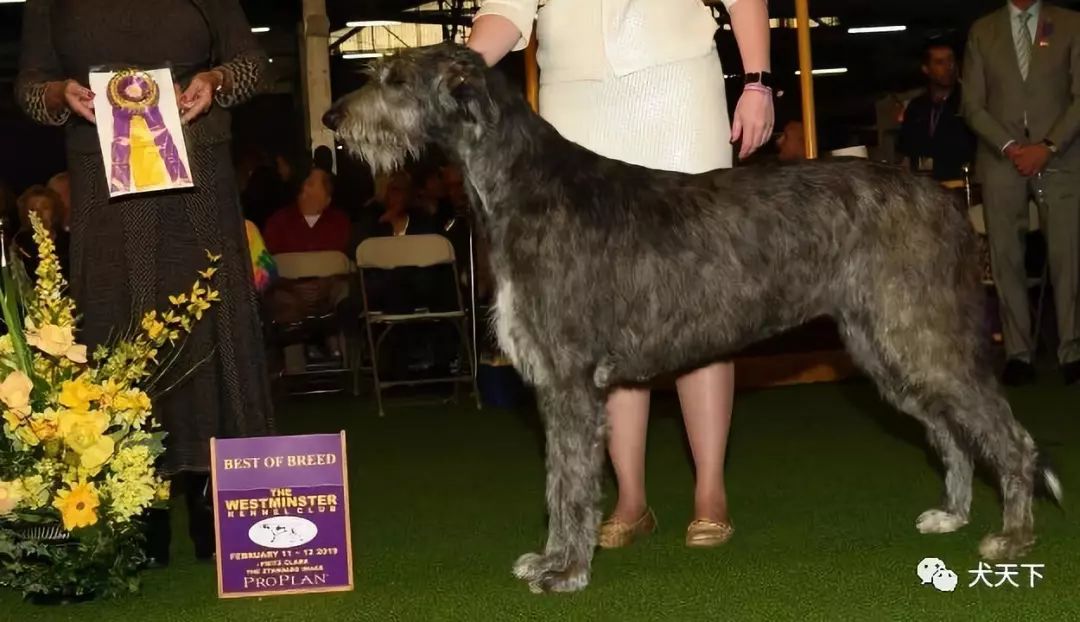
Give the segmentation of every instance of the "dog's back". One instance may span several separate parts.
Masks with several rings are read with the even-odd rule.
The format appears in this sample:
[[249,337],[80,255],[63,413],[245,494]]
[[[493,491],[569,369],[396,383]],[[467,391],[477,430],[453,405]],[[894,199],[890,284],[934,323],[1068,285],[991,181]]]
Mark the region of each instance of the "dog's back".
[[[839,315],[863,303],[872,294],[899,304],[909,298],[938,300],[944,315],[969,313],[978,318],[977,273],[971,227],[951,197],[931,182],[893,167],[852,159],[721,170],[695,175],[650,170],[598,158],[595,172],[555,178],[555,194],[565,199],[550,205],[542,218],[543,236],[561,243],[536,249],[551,256],[529,258],[530,265],[565,265],[537,277],[547,281],[543,291],[559,292],[596,314],[609,317],[611,333],[599,341],[620,343],[628,350],[700,350],[703,357],[728,352],[821,315]],[[683,328],[707,317],[724,317],[725,329],[680,330],[676,335],[656,331],[656,326],[677,321]],[[516,248],[515,253],[523,262],[528,249]],[[577,282],[593,284],[586,291]],[[952,292],[942,300],[941,289]]]

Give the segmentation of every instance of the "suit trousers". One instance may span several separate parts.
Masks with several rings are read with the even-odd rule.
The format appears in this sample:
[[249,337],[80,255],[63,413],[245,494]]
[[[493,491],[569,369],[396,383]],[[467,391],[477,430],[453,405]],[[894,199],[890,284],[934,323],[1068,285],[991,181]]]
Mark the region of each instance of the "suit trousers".
[[1052,161],[1041,177],[1023,178],[1016,171],[1003,168],[985,176],[984,185],[985,220],[990,244],[993,276],[999,296],[1007,357],[1032,362],[1036,347],[1031,327],[1031,316],[1025,267],[1025,240],[1029,226],[1029,198],[1035,198],[1039,211],[1040,227],[1046,239],[1050,282],[1052,286],[1060,341],[1057,355],[1061,364],[1080,360],[1080,307],[1077,303],[1080,284],[1080,170],[1075,165],[1061,166]]

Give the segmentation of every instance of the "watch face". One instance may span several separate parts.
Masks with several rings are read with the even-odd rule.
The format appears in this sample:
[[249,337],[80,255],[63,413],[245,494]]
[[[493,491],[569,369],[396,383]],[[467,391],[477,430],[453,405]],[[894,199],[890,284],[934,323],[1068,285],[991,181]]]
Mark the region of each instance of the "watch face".
[[767,72],[753,72],[745,74],[745,84],[752,84],[757,83],[763,86],[771,88],[773,87],[773,77],[771,73]]

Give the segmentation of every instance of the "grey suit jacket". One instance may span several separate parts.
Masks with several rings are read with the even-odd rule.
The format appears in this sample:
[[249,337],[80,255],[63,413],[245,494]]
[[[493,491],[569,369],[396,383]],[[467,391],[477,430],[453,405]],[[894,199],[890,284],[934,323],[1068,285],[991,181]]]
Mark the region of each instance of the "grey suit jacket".
[[979,174],[984,180],[1000,174],[1017,174],[1012,164],[1000,151],[1010,140],[1025,142],[1025,111],[1031,143],[1048,138],[1060,148],[1060,154],[1054,158],[1062,165],[1080,169],[1080,141],[1075,140],[1080,132],[1080,14],[1043,2],[1027,80],[1022,79],[1016,55],[1011,14],[1007,6],[979,19],[970,30],[965,57],[963,77],[963,113],[971,127],[980,138],[977,159]]

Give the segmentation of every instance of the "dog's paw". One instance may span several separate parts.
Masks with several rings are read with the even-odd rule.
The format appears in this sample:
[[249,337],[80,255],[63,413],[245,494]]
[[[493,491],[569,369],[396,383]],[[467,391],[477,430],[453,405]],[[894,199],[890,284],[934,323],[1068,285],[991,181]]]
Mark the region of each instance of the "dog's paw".
[[1035,535],[1020,533],[1001,533],[999,534],[991,534],[985,537],[980,544],[979,549],[980,556],[987,561],[1010,560],[1022,557],[1028,553],[1035,542]]
[[959,529],[968,523],[967,518],[938,509],[931,509],[924,512],[917,518],[916,525],[917,530],[923,534],[933,534],[950,533]]
[[528,584],[530,591],[537,594],[547,592],[570,592],[582,590],[589,584],[589,572],[587,568],[580,565],[568,562],[565,555],[543,555],[535,553],[528,553],[520,557],[513,566],[513,573],[515,577],[524,581]]

